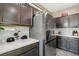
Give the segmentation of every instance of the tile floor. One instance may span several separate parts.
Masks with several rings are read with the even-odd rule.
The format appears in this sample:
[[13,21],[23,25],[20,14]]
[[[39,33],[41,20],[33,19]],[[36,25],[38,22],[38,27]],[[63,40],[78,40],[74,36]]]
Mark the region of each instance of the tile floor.
[[56,48],[51,47],[46,45],[45,48],[45,56],[56,56]]
[[45,48],[45,56],[78,56],[78,55],[71,52],[66,51],[61,49],[50,47],[46,45]]
[[78,56],[78,55],[71,52],[60,49],[56,48],[56,56]]

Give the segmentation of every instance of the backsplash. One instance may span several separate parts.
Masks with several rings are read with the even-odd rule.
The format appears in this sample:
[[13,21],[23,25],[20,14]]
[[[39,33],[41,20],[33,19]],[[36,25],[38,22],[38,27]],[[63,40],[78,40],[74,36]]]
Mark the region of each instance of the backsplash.
[[79,28],[53,28],[55,29],[50,29],[50,30],[55,32],[55,34],[58,34],[58,32],[61,32],[62,35],[72,35],[72,33],[74,30],[78,32],[79,34]]
[[6,29],[5,30],[0,32],[0,43],[6,42],[6,39],[9,37],[14,37],[14,33],[18,32],[16,31],[21,31],[19,34],[20,38],[22,35],[27,35],[28,39],[29,37],[29,27],[19,26],[11,26],[13,27],[7,26],[2,26]]

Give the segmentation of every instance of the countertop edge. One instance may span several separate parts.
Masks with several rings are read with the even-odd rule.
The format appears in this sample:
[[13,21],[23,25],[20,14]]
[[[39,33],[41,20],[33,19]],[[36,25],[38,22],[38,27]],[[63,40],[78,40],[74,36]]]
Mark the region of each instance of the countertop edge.
[[51,34],[51,36],[61,36],[70,37],[75,38],[79,38],[79,36],[75,36],[65,35],[55,34]]
[[[27,39],[28,41],[31,41],[30,43],[27,44],[27,43],[23,44],[23,46],[22,45],[18,45],[18,46],[13,45],[12,46],[10,44],[12,44],[11,42],[9,45],[5,45],[5,44],[0,45],[0,54],[3,54],[13,50],[17,49],[22,47],[27,46],[34,43],[36,43],[40,41],[36,39],[32,39],[32,38]],[[5,43],[8,44],[8,43]],[[7,46],[7,47],[4,47]],[[5,49],[5,48],[7,48]],[[32,40],[32,41],[31,40]],[[11,48],[10,47],[11,47]],[[14,48],[13,48],[14,47]]]

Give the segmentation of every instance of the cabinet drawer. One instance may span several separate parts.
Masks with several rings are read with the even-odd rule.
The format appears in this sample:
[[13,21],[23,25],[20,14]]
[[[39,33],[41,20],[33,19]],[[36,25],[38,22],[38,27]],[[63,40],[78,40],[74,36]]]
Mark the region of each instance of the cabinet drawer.
[[38,46],[37,43],[36,43],[26,46],[23,47],[9,52],[2,54],[0,55],[3,56],[17,56],[26,52],[32,49],[33,49],[33,48]]
[[19,56],[36,56],[37,55],[36,52],[36,48],[34,48],[29,51]]

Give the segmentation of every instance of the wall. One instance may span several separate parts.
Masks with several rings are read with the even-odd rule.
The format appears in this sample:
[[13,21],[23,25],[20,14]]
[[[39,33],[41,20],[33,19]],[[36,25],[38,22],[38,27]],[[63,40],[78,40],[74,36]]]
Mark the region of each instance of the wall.
[[27,35],[29,38],[29,27],[17,26],[2,26],[6,29],[5,30],[0,32],[0,43],[6,42],[6,39],[9,37],[14,37],[14,35],[13,34],[18,31],[21,31],[19,35],[21,37],[23,35]]
[[61,13],[64,12],[68,12],[69,15],[79,13],[79,5],[78,5],[71,7],[60,11],[56,12],[53,13],[53,17],[57,18],[55,17],[61,17]]
[[[56,28],[54,29],[49,29],[52,31],[55,31],[56,35],[59,31],[63,34],[61,35],[68,35],[72,36],[72,32],[75,30],[77,30],[79,34],[79,28]],[[52,33],[53,32],[51,32],[51,33]]]

